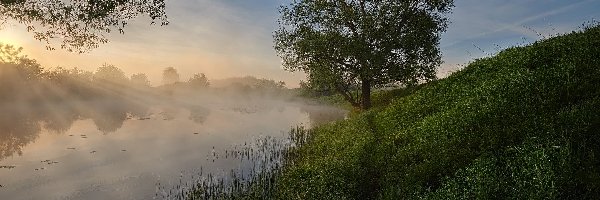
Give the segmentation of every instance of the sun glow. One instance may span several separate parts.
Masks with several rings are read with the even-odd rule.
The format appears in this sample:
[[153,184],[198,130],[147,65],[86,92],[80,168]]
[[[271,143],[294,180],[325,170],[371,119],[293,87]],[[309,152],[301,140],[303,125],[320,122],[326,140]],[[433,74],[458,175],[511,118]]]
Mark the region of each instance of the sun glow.
[[14,27],[0,27],[0,43],[2,43],[10,45],[22,47],[26,42],[25,41],[25,36],[29,36],[28,35],[23,35],[28,33],[26,32],[22,33]]

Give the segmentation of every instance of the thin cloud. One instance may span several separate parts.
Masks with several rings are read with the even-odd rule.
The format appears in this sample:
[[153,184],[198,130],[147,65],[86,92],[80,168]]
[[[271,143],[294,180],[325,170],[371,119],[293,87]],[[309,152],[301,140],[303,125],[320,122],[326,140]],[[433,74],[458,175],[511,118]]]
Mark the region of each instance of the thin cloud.
[[[563,7],[557,8],[540,13],[537,13],[528,17],[518,20],[512,23],[507,23],[490,19],[485,16],[480,16],[474,17],[468,20],[474,20],[478,21],[475,24],[485,24],[492,27],[498,27],[489,31],[481,32],[473,35],[471,34],[465,34],[469,37],[467,38],[456,40],[442,46],[442,48],[448,48],[468,41],[472,41],[479,38],[497,33],[504,31],[509,31],[525,36],[532,38],[536,38],[537,34],[531,30],[524,26],[528,23],[536,21],[552,16],[567,12],[583,6],[588,3],[593,2],[592,0],[587,0],[579,2]],[[510,18],[511,13],[506,13],[506,17]],[[501,10],[514,10],[509,7]],[[462,30],[464,32],[473,33],[468,30]]]

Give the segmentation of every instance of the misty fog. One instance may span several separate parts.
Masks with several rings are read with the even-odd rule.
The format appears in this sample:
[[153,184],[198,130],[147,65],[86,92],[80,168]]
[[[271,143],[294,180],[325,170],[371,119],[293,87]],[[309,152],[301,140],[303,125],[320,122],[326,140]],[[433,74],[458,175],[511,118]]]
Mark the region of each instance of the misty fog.
[[144,199],[154,196],[158,184],[165,188],[183,179],[189,182],[198,169],[220,173],[249,165],[232,159],[215,159],[216,151],[223,151],[241,144],[249,145],[255,138],[268,137],[284,138],[286,133],[294,126],[310,126],[343,118],[346,113],[342,110],[305,101],[297,97],[294,90],[286,88],[283,82],[252,77],[242,77],[211,81],[203,74],[196,74],[189,80],[180,80],[175,68],[165,70],[163,85],[151,86],[144,74],[125,75],[117,66],[105,65],[92,72],[76,69],[56,68],[46,69],[40,66],[33,60],[23,58],[0,64],[0,153],[0,167],[9,169],[0,171],[2,189],[0,196],[26,198]]

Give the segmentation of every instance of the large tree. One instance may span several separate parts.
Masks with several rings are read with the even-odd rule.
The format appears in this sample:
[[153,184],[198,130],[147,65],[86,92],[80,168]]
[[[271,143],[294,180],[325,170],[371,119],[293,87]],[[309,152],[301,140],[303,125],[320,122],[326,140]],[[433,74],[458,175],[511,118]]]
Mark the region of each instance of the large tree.
[[127,24],[128,21],[140,15],[148,15],[151,19],[153,24],[158,22],[162,25],[169,24],[166,17],[164,0],[72,0],[68,1],[62,0],[0,0],[0,25],[4,24],[12,20],[17,23],[23,24],[27,27],[27,31],[32,32],[35,39],[48,43],[47,48],[54,49],[50,44],[52,40],[61,40],[61,48],[71,51],[82,52],[95,48],[100,44],[107,43],[106,34],[117,30],[121,33],[124,33],[123,29]]
[[299,70],[307,73],[309,84],[325,85],[337,91],[354,106],[367,109],[371,106],[370,93],[372,88],[392,83],[412,85],[435,78],[436,69],[441,63],[439,45],[440,35],[447,27],[447,20],[445,16],[453,6],[453,0],[295,0],[287,6],[280,8],[279,28],[274,35],[276,49],[286,69],[293,71]]

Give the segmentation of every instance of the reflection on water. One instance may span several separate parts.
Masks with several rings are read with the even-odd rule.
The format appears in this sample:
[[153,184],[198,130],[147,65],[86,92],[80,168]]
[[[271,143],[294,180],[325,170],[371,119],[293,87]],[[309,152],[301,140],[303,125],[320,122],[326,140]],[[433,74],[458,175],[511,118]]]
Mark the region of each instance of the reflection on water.
[[321,124],[330,122],[341,119],[342,117],[346,115],[347,111],[337,108],[328,106],[318,105],[302,105],[301,107],[300,105],[300,110],[308,115],[310,122],[311,126],[316,126]]
[[23,147],[36,139],[43,130],[49,132],[61,134],[67,132],[72,126],[75,121],[79,120],[92,119],[97,129],[105,133],[113,132],[121,128],[128,115],[136,115],[143,114],[148,108],[144,106],[125,101],[118,104],[107,101],[102,102],[98,101],[91,102],[47,103],[37,105],[7,104],[0,104],[1,111],[0,114],[0,159],[11,156],[15,153],[21,156]]
[[202,124],[207,118],[210,113],[210,110],[202,106],[190,106],[189,110],[190,112],[190,114],[189,119],[197,123],[198,123]]
[[26,145],[32,141],[36,139],[38,133],[40,132],[41,128],[38,121],[41,118],[37,116],[28,116],[20,113],[7,111],[8,112],[0,112],[0,134],[0,160],[6,157],[11,156],[15,153],[22,156],[22,147]]
[[156,184],[173,185],[180,179],[182,171],[193,171],[203,166],[205,171],[217,172],[238,167],[239,163],[232,160],[216,161],[210,158],[211,153],[250,141],[255,137],[266,136],[280,137],[292,127],[299,124],[312,125],[343,118],[346,112],[324,106],[260,99],[241,102],[207,98],[203,101],[193,100],[188,102],[164,100],[154,101],[101,99],[66,102],[47,102],[37,105],[13,103],[0,105],[0,171],[0,198],[5,199],[149,199],[155,194]]

